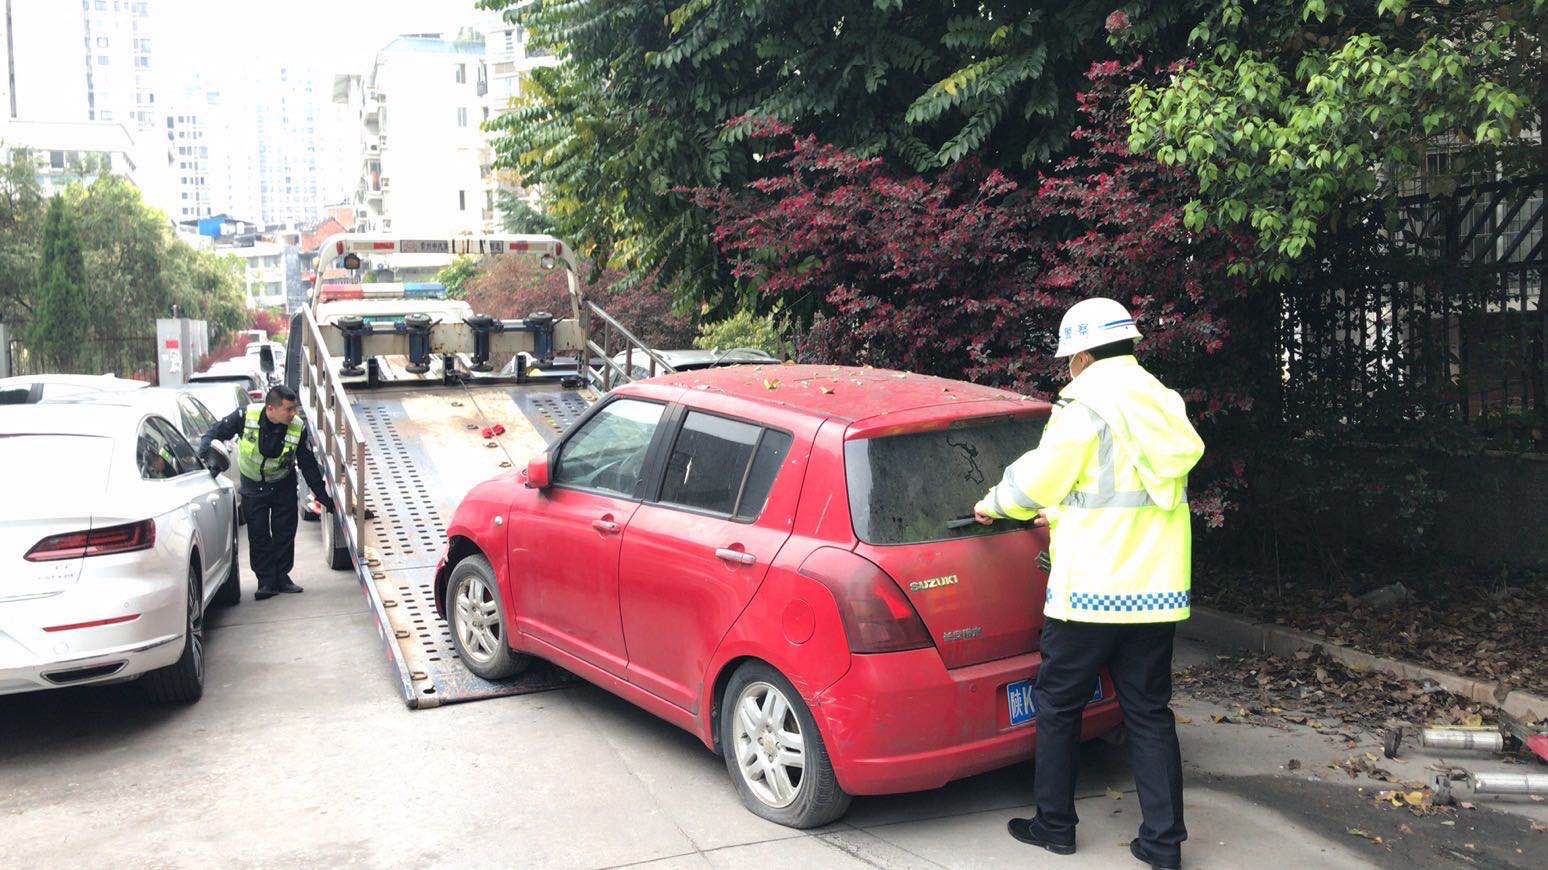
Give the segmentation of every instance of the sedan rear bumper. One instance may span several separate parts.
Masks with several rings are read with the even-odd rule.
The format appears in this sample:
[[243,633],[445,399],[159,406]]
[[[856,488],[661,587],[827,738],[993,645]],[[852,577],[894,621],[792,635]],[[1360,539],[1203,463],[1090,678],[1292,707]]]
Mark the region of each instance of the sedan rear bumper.
[[[1006,686],[1035,677],[1042,658],[1037,652],[947,671],[934,649],[875,655],[854,655],[849,673],[818,695],[812,706],[841,786],[851,794],[889,794],[934,789],[951,781],[1031,759],[1035,740],[1035,721],[1012,726]],[[1082,739],[1096,738],[1114,730],[1123,722],[1111,681],[1102,673],[1103,697],[1085,708]]]

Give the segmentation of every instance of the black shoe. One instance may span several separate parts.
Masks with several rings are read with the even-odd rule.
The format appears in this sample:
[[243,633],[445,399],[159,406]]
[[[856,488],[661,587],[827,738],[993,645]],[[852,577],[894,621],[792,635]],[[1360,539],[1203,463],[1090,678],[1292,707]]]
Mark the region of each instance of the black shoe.
[[1159,859],[1153,856],[1148,852],[1139,838],[1134,838],[1130,844],[1131,855],[1141,862],[1146,864],[1153,870],[1180,870],[1181,864],[1180,857],[1175,859]]
[[256,591],[254,596],[255,600],[262,601],[274,596],[279,593],[277,591],[266,588],[260,587]]
[[1035,818],[1013,818],[1007,822],[1007,830],[1013,838],[1023,843],[1043,848],[1054,854],[1063,855],[1073,855],[1077,849],[1072,839],[1068,842],[1056,841],[1042,828]]
[[288,580],[272,589],[274,593],[302,593],[304,589]]

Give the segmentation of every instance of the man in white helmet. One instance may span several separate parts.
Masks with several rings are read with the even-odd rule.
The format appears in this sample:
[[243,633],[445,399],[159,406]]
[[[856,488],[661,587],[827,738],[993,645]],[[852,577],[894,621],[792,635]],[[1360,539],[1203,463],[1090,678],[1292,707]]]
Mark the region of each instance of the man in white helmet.
[[1130,852],[1153,868],[1180,868],[1184,828],[1180,753],[1171,708],[1171,666],[1176,623],[1190,616],[1191,528],[1186,493],[1187,476],[1203,453],[1203,443],[1187,419],[1183,399],[1147,372],[1132,354],[1140,334],[1124,305],[1107,298],[1090,298],[1073,305],[1061,321],[1057,357],[1068,358],[1071,380],[1062,390],[1036,448],[1009,465],[999,483],[973,509],[979,523],[1026,519],[1050,527],[1050,571],[1036,685],[1035,818],[1013,818],[1007,825],[1014,838],[1061,855],[1075,852],[1074,790],[1082,713],[1103,665],[1108,665],[1123,713],[1143,820]]

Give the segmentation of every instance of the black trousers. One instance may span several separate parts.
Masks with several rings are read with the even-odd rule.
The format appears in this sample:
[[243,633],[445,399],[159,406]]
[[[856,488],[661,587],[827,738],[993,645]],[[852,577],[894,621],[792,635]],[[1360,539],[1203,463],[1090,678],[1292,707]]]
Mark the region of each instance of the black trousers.
[[1171,669],[1176,623],[1118,625],[1047,620],[1043,629],[1041,642],[1042,664],[1035,684],[1036,712],[1035,798],[1039,822],[1053,836],[1073,842],[1077,817],[1074,800],[1082,713],[1092,697],[1100,666],[1108,665],[1128,732],[1127,741],[1143,819],[1138,836],[1156,858],[1178,857],[1187,834],[1183,817],[1183,796],[1180,751],[1170,704],[1172,689]]
[[289,573],[294,565],[294,547],[299,515],[298,497],[294,476],[287,480],[263,486],[244,486],[242,496],[245,515],[251,567],[260,589],[277,589],[290,581]]

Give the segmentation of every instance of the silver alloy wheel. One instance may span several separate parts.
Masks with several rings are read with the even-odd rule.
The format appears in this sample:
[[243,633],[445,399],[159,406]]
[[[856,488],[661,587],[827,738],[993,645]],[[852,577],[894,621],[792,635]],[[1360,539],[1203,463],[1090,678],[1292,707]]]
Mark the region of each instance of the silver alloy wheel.
[[197,569],[190,567],[190,574],[188,586],[187,617],[187,625],[188,641],[195,673],[202,675],[204,644],[204,612],[199,573]]
[[494,590],[479,575],[471,574],[459,583],[454,600],[456,614],[455,625],[462,649],[479,664],[489,663],[497,654],[503,641],[503,636],[500,613]]
[[733,750],[743,779],[759,801],[772,808],[784,808],[793,803],[800,794],[805,781],[805,755],[804,738],[800,721],[788,700],[778,687],[762,681],[748,684],[735,703],[734,744]]

